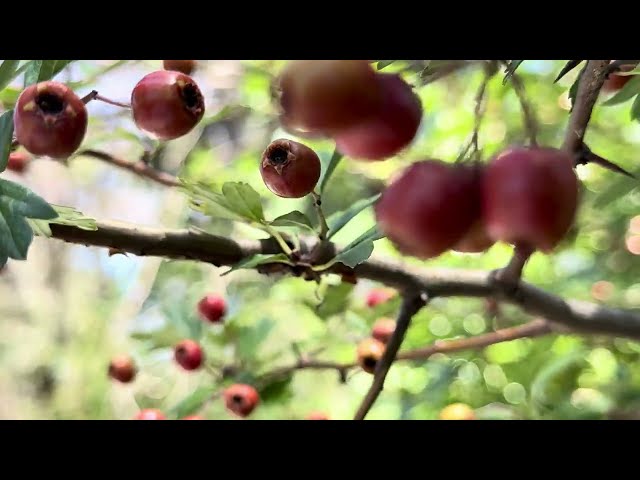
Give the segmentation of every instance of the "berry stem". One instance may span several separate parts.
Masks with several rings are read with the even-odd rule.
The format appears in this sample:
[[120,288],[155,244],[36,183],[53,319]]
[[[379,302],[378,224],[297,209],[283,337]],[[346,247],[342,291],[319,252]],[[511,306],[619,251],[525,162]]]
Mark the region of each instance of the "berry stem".
[[97,100],[111,105],[130,109],[131,105],[127,103],[119,102],[115,101],[99,95],[98,91],[94,90],[88,94],[81,99],[85,104],[86,104],[93,100]]
[[529,138],[531,146],[537,146],[537,137],[539,129],[539,124],[534,111],[528,99],[523,81],[517,73],[513,72],[510,78],[512,84],[519,101],[522,112],[525,129]]
[[526,263],[534,252],[535,249],[525,244],[519,243],[515,245],[514,253],[508,265],[498,272],[497,277],[500,281],[511,284],[517,284],[522,276],[523,270]]
[[322,242],[326,240],[329,229],[322,208],[322,203],[320,195],[314,191],[311,194],[313,198],[313,203],[317,214],[320,227],[319,237]]

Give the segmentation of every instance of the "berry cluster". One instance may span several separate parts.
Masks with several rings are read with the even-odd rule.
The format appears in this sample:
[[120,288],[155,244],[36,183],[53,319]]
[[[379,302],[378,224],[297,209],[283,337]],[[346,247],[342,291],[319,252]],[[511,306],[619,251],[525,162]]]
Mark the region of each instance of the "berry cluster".
[[[79,148],[85,137],[88,123],[87,102],[94,99],[102,100],[112,104],[121,105],[103,98],[93,92],[82,99],[66,85],[53,81],[45,81],[24,88],[17,101],[14,114],[14,130],[17,142],[33,155],[55,158],[67,158]],[[168,60],[164,62],[165,70],[153,72],[142,78],[133,89],[130,106],[135,124],[139,129],[160,140],[172,140],[187,134],[199,123],[205,112],[204,98],[196,82],[188,75],[195,67],[195,60]],[[11,170],[20,171],[26,162],[13,155]]]

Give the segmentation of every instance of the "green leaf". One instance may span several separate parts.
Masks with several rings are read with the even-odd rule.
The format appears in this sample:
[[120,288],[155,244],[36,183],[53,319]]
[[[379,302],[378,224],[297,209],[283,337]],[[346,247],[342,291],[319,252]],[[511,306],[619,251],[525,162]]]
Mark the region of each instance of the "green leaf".
[[25,88],[33,84],[37,83],[44,60],[33,60],[26,65],[28,65],[26,69],[24,81],[24,86]]
[[73,60],[32,60],[26,67],[24,87],[27,87],[33,84],[51,79]]
[[325,292],[322,300],[315,308],[316,313],[320,318],[325,319],[343,312],[348,308],[351,294],[354,288],[354,284],[343,282],[336,285],[329,285]]
[[54,65],[53,68],[53,72],[51,76],[51,78],[52,78],[59,73],[68,65],[74,61],[75,60],[56,60]]
[[4,60],[0,66],[0,90],[2,90],[16,77],[20,60]]
[[27,219],[27,222],[35,235],[45,237],[51,237],[52,233],[48,221],[44,220],[32,219]]
[[233,266],[227,271],[222,274],[222,276],[226,275],[236,270],[243,269],[252,269],[258,266],[273,263],[281,263],[293,266],[294,264],[290,262],[285,254],[278,254],[274,255],[266,254],[257,254],[255,255],[243,260]]
[[321,196],[326,187],[327,182],[331,177],[339,163],[343,157],[341,153],[336,150],[335,149],[332,155],[326,163],[322,158],[323,173],[322,177],[319,182],[319,193]]
[[557,404],[570,395],[577,386],[577,380],[579,375],[582,371],[586,364],[585,353],[582,351],[565,356],[555,358],[545,365],[539,372],[531,385],[531,397],[539,406],[548,407]]
[[5,170],[7,165],[13,138],[13,110],[9,110],[0,115],[0,172]]
[[611,106],[620,104],[625,102],[629,100],[633,97],[640,93],[640,76],[635,76],[627,82],[622,89],[606,101],[601,104],[604,106]]
[[261,401],[265,402],[265,403],[274,401],[281,402],[290,396],[290,386],[294,375],[289,375],[284,378],[272,381],[263,387],[259,389],[259,394]]
[[6,108],[12,108],[15,104],[22,90],[17,88],[11,87],[7,87],[0,91],[0,101],[4,106]]
[[293,227],[302,228],[310,230],[314,233],[314,229],[309,218],[303,213],[299,211],[295,210],[279,217],[269,223],[271,226],[280,227]]
[[362,211],[372,205],[380,198],[381,194],[377,194],[367,199],[362,199],[354,203],[351,207],[344,211],[334,213],[326,220],[329,227],[329,231],[328,238],[330,239],[350,221]]
[[374,243],[371,241],[366,241],[344,250],[332,260],[333,263],[342,263],[347,266],[353,268],[367,260],[373,252],[374,248]]
[[503,80],[503,84],[506,84],[510,77],[514,74],[518,67],[522,64],[524,60],[511,60],[505,70],[505,75]]
[[594,208],[599,209],[605,207],[610,203],[628,194],[639,186],[637,179],[640,174],[640,168],[639,168],[631,172],[636,178],[630,178],[626,176],[615,176],[608,184],[606,189],[601,192],[596,198],[594,202]]
[[189,415],[194,414],[204,406],[206,402],[210,400],[217,391],[218,387],[206,386],[201,386],[177,404],[170,409],[169,408],[168,414],[175,419],[181,419]]
[[351,248],[357,245],[362,242],[367,241],[376,241],[386,237],[385,235],[378,230],[377,226],[373,226],[368,230],[351,242],[346,248]]
[[261,202],[260,196],[249,184],[238,182],[227,182],[222,187],[222,192],[232,210],[244,217],[253,221],[262,222],[265,220]]
[[632,105],[630,112],[631,119],[636,120],[640,120],[640,96],[636,96],[636,97]]
[[583,75],[586,67],[579,72],[579,73],[574,82],[571,86],[568,94],[571,104],[571,110],[572,110],[575,103],[579,85]]
[[191,182],[181,179],[180,187],[189,197],[192,208],[214,218],[222,218],[239,221],[264,223],[264,216],[259,194],[248,184],[235,182],[224,183],[221,193],[214,192],[212,186],[199,182]]
[[95,231],[98,229],[96,220],[84,215],[79,211],[72,207],[61,206],[55,205],[51,205],[58,215],[56,218],[55,218],[47,222],[56,224],[74,226],[80,229],[90,231]]
[[387,67],[396,62],[396,60],[379,60],[376,65],[377,70],[379,71]]

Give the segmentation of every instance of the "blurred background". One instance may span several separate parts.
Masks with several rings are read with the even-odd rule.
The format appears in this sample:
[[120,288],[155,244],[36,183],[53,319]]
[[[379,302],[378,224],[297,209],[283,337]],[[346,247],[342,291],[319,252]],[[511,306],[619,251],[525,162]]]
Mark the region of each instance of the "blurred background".
[[[26,262],[10,261],[0,275],[0,419],[132,419],[141,408],[159,408],[177,418],[193,412],[212,419],[234,419],[216,395],[227,382],[220,382],[220,371],[232,364],[247,379],[295,361],[297,352],[320,351],[317,358],[341,362],[355,361],[355,343],[368,336],[374,320],[397,313],[397,298],[371,309],[365,304],[368,291],[379,286],[361,279],[356,286],[343,285],[330,276],[320,286],[297,278],[267,278],[247,269],[220,276],[229,268],[110,253],[107,249],[69,245],[55,239],[35,238]],[[435,356],[425,362],[398,362],[390,371],[385,389],[368,419],[433,419],[448,404],[460,401],[474,408],[479,418],[514,419],[634,418],[640,414],[640,343],[616,338],[555,335],[498,344],[481,351]],[[188,179],[209,182],[244,181],[260,192],[269,219],[296,209],[314,216],[310,199],[290,200],[274,197],[263,184],[258,169],[261,153],[272,139],[293,136],[280,129],[269,86],[284,61],[202,61],[193,75],[206,97],[205,119],[188,135],[164,145],[152,159],[153,167]],[[632,180],[592,165],[577,168],[583,184],[583,199],[575,230],[553,255],[534,254],[524,273],[529,282],[567,298],[583,299],[634,310],[640,306],[640,193]],[[37,157],[22,174],[6,171],[1,176],[28,186],[51,203],[73,207],[97,220],[122,221],[150,227],[183,228],[188,225],[235,238],[264,238],[264,234],[247,226],[208,218],[190,209],[184,194],[87,156],[77,155],[65,163]],[[474,129],[474,97],[484,77],[483,68],[472,65],[429,84],[410,62],[396,61],[384,71],[403,71],[422,99],[425,115],[414,145],[397,157],[377,164],[343,160],[328,185],[322,204],[329,215],[381,190],[388,179],[410,162],[430,157],[454,162]],[[336,419],[351,419],[373,377],[356,370],[344,385],[335,371],[301,371],[269,386],[251,419],[302,419],[311,411],[322,411]],[[530,320],[517,309],[476,299],[437,299],[415,318],[403,348],[423,347],[437,340],[476,335]],[[540,124],[539,143],[560,147],[570,108],[568,92],[578,71],[553,84],[564,61],[525,61],[517,71]],[[141,61],[75,61],[57,76],[82,96],[94,89],[110,99],[128,102],[134,85],[146,74],[163,67],[161,60]],[[95,101],[89,104],[90,126],[83,146],[133,162],[158,146],[135,128],[128,110]],[[630,103],[601,107],[605,92],[594,111],[587,138],[590,147],[600,155],[640,175],[636,157],[640,144],[640,124],[630,118]],[[526,140],[519,99],[500,71],[487,85],[486,113],[478,136],[484,160],[508,146]],[[498,269],[507,263],[512,249],[498,244],[483,255],[446,254],[428,262],[406,259],[407,263],[432,268]],[[204,347],[208,367],[188,373],[174,363],[172,346],[183,338],[196,338]],[[208,293],[222,294],[230,307],[223,326],[208,326],[197,317],[196,303]],[[111,357],[124,352],[134,356],[140,372],[132,384],[114,383],[106,374]],[[375,224],[368,208],[334,238],[343,246]],[[4,108],[11,108],[23,85],[19,79],[0,94]],[[332,142],[304,140],[324,158],[332,156]],[[378,241],[373,255],[400,258],[389,242]]]

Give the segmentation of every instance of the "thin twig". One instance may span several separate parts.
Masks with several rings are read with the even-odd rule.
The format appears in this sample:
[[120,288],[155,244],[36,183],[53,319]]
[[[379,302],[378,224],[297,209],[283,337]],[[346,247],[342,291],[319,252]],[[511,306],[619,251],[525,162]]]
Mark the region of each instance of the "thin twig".
[[483,118],[486,111],[486,106],[485,97],[488,84],[490,80],[496,72],[495,64],[487,64],[485,70],[485,74],[475,96],[474,121],[474,127],[471,139],[463,149],[458,157],[458,161],[462,160],[467,154],[470,148],[473,148],[473,158],[477,160],[479,159],[479,133]]
[[535,112],[530,103],[527,96],[523,80],[521,78],[515,71],[510,78],[511,83],[513,84],[514,90],[519,100],[522,112],[524,125],[532,147],[537,145],[537,137],[539,130],[539,124]]
[[406,334],[412,318],[426,303],[428,299],[425,294],[408,293],[404,298],[393,335],[387,343],[384,354],[376,366],[374,373],[374,378],[370,388],[354,416],[354,420],[363,420],[377,399],[383,389],[385,380],[389,370],[394,361]]
[[317,214],[320,227],[319,237],[322,242],[326,239],[329,229],[322,208],[322,203],[320,195],[315,192],[312,192],[313,204]]

